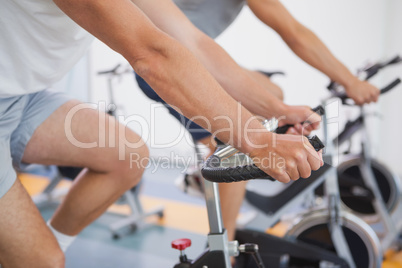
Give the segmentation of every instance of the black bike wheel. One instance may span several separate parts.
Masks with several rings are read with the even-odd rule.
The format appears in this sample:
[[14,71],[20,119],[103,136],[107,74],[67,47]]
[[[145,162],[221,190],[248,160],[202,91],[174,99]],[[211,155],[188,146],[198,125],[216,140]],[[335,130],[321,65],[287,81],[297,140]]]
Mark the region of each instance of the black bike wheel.
[[[341,199],[344,204],[353,211],[363,215],[371,215],[375,214],[375,209],[372,204],[373,199],[374,197],[372,192],[369,187],[368,188],[364,181],[359,166],[360,162],[360,158],[355,158],[341,164],[338,168],[338,179],[340,190]],[[385,166],[374,160],[372,160],[371,164],[373,172],[382,197],[389,212],[393,210],[397,202],[398,194],[397,195],[398,188],[393,175]]]
[[[335,252],[335,250],[330,234],[327,224],[320,224],[315,226],[308,228],[299,234],[296,238],[297,239],[306,243],[318,246],[322,248],[330,251]],[[341,226],[343,231],[355,263],[356,267],[363,268],[369,268],[369,252],[367,248],[365,243],[357,233],[345,226]],[[289,267],[313,267],[319,268],[319,263],[309,263],[308,261],[291,258],[289,261]]]

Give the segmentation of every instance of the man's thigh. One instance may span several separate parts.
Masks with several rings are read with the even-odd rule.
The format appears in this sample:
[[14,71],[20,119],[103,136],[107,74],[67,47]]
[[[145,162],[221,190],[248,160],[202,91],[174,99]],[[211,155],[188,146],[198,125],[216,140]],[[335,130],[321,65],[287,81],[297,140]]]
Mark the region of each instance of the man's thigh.
[[25,111],[31,95],[26,95],[10,98],[0,99],[0,216],[0,257],[1,263],[7,267],[46,267],[41,260],[45,260],[47,262],[45,254],[49,254],[60,255],[60,250],[54,237],[46,226],[44,221],[31,199],[21,184],[17,179],[16,173],[12,165],[12,149],[10,145],[11,138],[16,131],[27,126],[22,123],[24,111]]
[[70,100],[52,113],[43,123],[38,126],[27,144],[23,154],[22,163],[27,164],[35,163],[39,164],[83,167],[87,167],[99,172],[107,172],[117,161],[129,159],[129,153],[134,153],[143,150],[145,145],[141,138],[127,127],[120,123],[113,117],[99,111],[88,104],[84,104],[75,100]]
[[63,93],[46,90],[42,91],[24,96],[24,106],[19,121],[20,121],[18,127],[12,132],[11,139],[11,153],[13,161],[13,165],[17,170],[21,171],[26,167],[26,163],[21,162],[27,145],[39,126],[45,121],[58,109],[67,102],[71,100],[71,98]]

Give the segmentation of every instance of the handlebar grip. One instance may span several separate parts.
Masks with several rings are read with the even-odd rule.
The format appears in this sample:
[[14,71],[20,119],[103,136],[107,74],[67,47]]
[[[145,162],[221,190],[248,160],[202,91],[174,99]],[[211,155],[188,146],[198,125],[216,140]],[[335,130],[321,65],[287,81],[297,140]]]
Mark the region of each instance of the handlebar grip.
[[101,75],[112,73],[115,73],[117,69],[121,66],[121,64],[117,64],[113,69],[104,71],[100,71],[96,74]]
[[335,90],[338,85],[339,85],[338,83],[334,81],[330,81],[330,83],[327,87],[328,90],[331,91]]
[[391,65],[396,64],[402,61],[402,58],[398,55],[396,56],[390,60],[387,61],[383,63],[378,63],[364,70],[366,73],[367,74],[365,80],[368,80],[378,73],[380,70],[387,66]]
[[400,83],[401,83],[401,79],[399,78],[396,79],[388,85],[380,90],[380,94],[384,94],[393,88]]
[[281,71],[273,71],[269,72],[265,71],[257,71],[259,72],[270,78],[275,75],[285,75],[285,73]]
[[[212,182],[223,183],[229,183],[233,182],[244,181],[254,179],[266,179],[274,181],[276,180],[270,176],[260,169],[254,164],[250,165],[239,166],[233,167],[221,167],[221,158],[215,155],[213,155],[207,159],[201,171],[204,178]],[[322,150],[325,146],[317,136],[313,136],[309,141],[316,151]]]
[[[274,132],[278,134],[285,134],[288,130],[290,128],[294,126],[295,125],[289,124],[287,124],[283,126],[277,128]],[[325,112],[324,108],[320,105],[312,109],[312,111],[322,116],[323,114],[324,116]],[[303,125],[306,122],[302,122]]]
[[[382,63],[380,62],[374,64],[368,67],[361,69],[361,71],[366,73],[366,77],[363,79],[367,81],[375,75],[382,69],[388,66],[396,64],[402,62],[402,57],[398,55],[395,56],[395,57],[387,61]],[[330,81],[330,83],[327,87],[328,90],[332,91],[336,91],[337,86],[339,86],[339,84],[333,81]]]

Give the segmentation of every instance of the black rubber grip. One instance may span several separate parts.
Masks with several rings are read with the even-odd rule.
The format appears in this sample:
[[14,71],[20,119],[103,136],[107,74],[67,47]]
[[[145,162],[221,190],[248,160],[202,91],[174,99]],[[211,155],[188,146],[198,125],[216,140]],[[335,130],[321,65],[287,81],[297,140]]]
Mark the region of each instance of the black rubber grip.
[[366,73],[367,74],[365,80],[367,80],[371,78],[375,75],[382,69],[390,65],[396,64],[402,61],[401,57],[398,55],[396,56],[390,60],[383,63],[378,63],[364,70]]
[[275,75],[285,75],[285,73],[281,71],[273,71],[269,72],[265,71],[260,71],[259,69],[258,73],[259,72],[270,78],[271,77]]
[[[270,176],[253,164],[252,165],[248,165],[232,167],[220,167],[221,160],[217,155],[213,155],[207,159],[203,166],[201,171],[204,178],[212,182],[223,183],[229,183],[234,182],[245,181],[255,179],[265,179],[275,181],[275,179]],[[325,146],[317,136],[313,136],[309,141],[316,151],[322,150]]]
[[[366,77],[363,79],[367,81],[368,80],[378,73],[380,70],[388,66],[400,63],[401,61],[402,63],[402,57],[401,57],[398,55],[395,56],[395,57],[390,60],[387,61],[382,63],[380,62],[372,65],[368,67],[361,70],[362,72],[363,70],[366,74]],[[332,80],[329,85],[326,87],[331,91],[336,91],[336,88],[340,85]]]
[[[278,134],[285,134],[289,129],[290,128],[294,126],[295,125],[289,124],[282,126],[277,128],[274,132]],[[324,115],[325,111],[323,107],[320,105],[312,109],[312,111],[320,115],[320,116]],[[303,125],[306,122],[302,122]]]
[[122,65],[120,64],[118,64],[118,65],[113,68],[114,69],[104,71],[100,71],[96,74],[101,75],[113,73],[116,73],[117,69]]
[[387,86],[381,89],[381,90],[380,94],[384,94],[393,88],[400,83],[401,83],[401,79],[399,78],[398,78],[395,80]]

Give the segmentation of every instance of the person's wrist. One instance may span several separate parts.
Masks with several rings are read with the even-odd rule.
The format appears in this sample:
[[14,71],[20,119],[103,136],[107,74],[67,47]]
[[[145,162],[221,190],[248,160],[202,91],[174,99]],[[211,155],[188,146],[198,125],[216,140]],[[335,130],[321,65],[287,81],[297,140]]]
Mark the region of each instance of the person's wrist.
[[348,79],[342,84],[345,89],[346,92],[348,92],[354,88],[356,87],[356,85],[361,81],[358,78],[352,75],[349,79]]
[[274,113],[274,117],[278,119],[285,117],[285,119],[288,114],[290,109],[290,106],[285,104],[286,103],[280,102],[276,108]]
[[272,140],[272,135],[274,134],[268,131],[264,130],[265,131],[257,132],[253,133],[249,135],[248,136],[245,142],[245,146],[243,152],[247,154],[252,158],[258,155],[260,155],[261,150],[266,150],[266,148],[270,147]]

